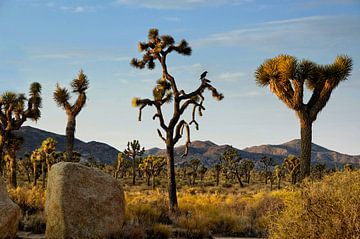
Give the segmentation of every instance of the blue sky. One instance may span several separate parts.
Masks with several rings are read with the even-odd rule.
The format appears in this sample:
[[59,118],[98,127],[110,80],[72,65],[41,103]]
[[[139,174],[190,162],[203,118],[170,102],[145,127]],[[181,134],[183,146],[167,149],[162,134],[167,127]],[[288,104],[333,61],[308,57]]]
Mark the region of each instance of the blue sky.
[[[164,145],[155,132],[159,125],[152,120],[153,109],[145,108],[142,122],[137,121],[137,109],[131,106],[131,97],[150,97],[155,82],[160,76],[158,67],[154,71],[133,69],[129,64],[131,58],[141,56],[137,49],[137,42],[146,40],[148,28],[158,28],[161,34],[172,34],[177,41],[185,38],[193,48],[192,56],[171,55],[168,59],[168,66],[182,88],[188,91],[197,87],[199,75],[205,70],[209,71],[208,78],[226,97],[219,103],[206,94],[204,117],[199,118],[200,131],[192,130],[192,140],[210,140],[218,144],[230,144],[240,148],[262,144],[279,144],[299,137],[299,124],[294,112],[289,109],[266,88],[260,88],[255,84],[254,71],[266,59],[284,53],[296,56],[300,59],[307,58],[321,64],[331,63],[338,54],[347,54],[353,58],[354,64],[352,76],[334,91],[330,100],[313,125],[313,142],[337,151],[350,154],[360,154],[360,108],[359,104],[360,78],[360,2],[356,0],[284,0],[274,1],[242,0],[186,0],[180,1],[158,0],[71,0],[0,0],[0,91],[11,90],[18,92],[27,92],[30,82],[37,81],[42,84],[44,101],[41,118],[37,123],[29,122],[25,124],[62,134],[65,132],[66,117],[64,111],[56,106],[51,96],[57,82],[67,87],[81,68],[87,74],[91,84],[87,104],[77,118],[76,137],[86,141],[95,140],[105,142],[123,150],[128,140],[137,139],[147,148]],[[190,119],[190,111],[186,116]]]

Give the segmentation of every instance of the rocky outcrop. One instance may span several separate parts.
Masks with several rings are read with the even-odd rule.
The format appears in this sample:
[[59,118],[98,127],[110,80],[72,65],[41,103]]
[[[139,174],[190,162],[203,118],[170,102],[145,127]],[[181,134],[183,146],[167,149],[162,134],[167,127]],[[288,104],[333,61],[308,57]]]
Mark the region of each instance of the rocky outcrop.
[[6,187],[1,177],[0,178],[0,238],[15,238],[20,218],[20,210],[19,206],[14,203],[9,197],[7,193]]
[[104,173],[97,169],[87,167],[77,163],[62,162],[52,166],[51,171],[49,172],[45,207],[45,211],[47,219],[46,232],[46,238],[50,239],[55,238],[108,238],[118,235],[121,230],[124,219],[125,204],[123,191],[119,182],[109,175]]

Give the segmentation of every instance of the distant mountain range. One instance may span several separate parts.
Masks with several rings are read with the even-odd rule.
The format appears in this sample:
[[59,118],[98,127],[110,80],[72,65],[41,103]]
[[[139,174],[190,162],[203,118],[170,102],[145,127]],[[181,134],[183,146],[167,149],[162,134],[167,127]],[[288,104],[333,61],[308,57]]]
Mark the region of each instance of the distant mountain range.
[[[22,135],[24,139],[24,143],[21,148],[17,154],[23,156],[26,152],[30,153],[37,148],[41,146],[42,141],[49,137],[54,138],[57,142],[56,151],[65,151],[65,136],[46,131],[32,127],[28,126],[23,126],[18,132]],[[80,152],[83,159],[87,159],[92,158],[99,162],[111,164],[117,159],[117,155],[119,151],[115,148],[104,143],[93,141],[87,143],[77,139],[75,139],[74,150]]]
[[[192,158],[198,158],[206,165],[211,165],[217,162],[224,151],[230,148],[230,145],[218,145],[210,141],[193,141],[189,149],[189,155],[185,158],[180,158],[184,151],[184,146],[175,147],[175,160],[176,164],[181,164]],[[265,156],[271,157],[280,164],[289,154],[300,155],[300,140],[296,139],[280,145],[265,145],[249,147],[241,150],[237,149],[242,158],[250,159],[256,161]],[[104,143],[93,141],[87,143],[77,139],[75,141],[74,150],[79,151],[84,159],[93,158],[98,162],[112,164],[117,159],[117,155],[119,151],[115,148]],[[28,126],[24,126],[19,131],[23,136],[25,141],[18,155],[22,155],[26,152],[31,152],[40,146],[42,141],[49,137],[53,138],[58,142],[57,147],[58,152],[65,150],[65,136],[49,132]],[[324,163],[328,166],[332,167],[336,165],[341,165],[347,163],[360,164],[360,155],[353,156],[336,152],[314,144],[312,146],[312,161],[317,162]],[[152,148],[145,151],[145,155],[165,155],[165,149]]]
[[[296,139],[280,145],[265,145],[249,147],[241,150],[237,149],[242,158],[257,161],[264,156],[272,157],[277,163],[282,163],[283,159],[290,155],[290,154],[298,156],[300,155],[300,139]],[[176,147],[175,150],[175,156],[177,164],[181,164],[190,158],[199,158],[205,165],[211,165],[218,161],[223,152],[231,147],[230,145],[217,145],[210,141],[194,141],[189,148],[189,153],[186,159],[180,157],[184,151],[184,146]],[[312,146],[312,163],[324,163],[329,167],[333,167],[338,164],[339,165],[347,163],[356,164],[360,164],[360,155],[354,156],[339,153],[320,146],[313,143]],[[165,155],[165,151],[157,148],[148,149],[147,153],[157,155]]]

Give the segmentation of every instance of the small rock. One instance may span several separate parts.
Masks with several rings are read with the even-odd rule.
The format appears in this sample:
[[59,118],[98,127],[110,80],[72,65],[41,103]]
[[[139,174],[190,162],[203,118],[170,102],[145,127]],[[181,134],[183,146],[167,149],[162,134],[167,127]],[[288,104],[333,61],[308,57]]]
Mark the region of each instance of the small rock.
[[51,171],[49,172],[46,198],[45,211],[47,219],[46,231],[45,235],[47,239],[58,238],[107,238],[120,234],[124,220],[125,204],[124,194],[121,186],[119,182],[109,175],[104,173],[97,169],[87,167],[78,163],[62,162],[52,166]]
[[14,203],[9,197],[6,188],[4,181],[0,177],[0,237],[1,239],[10,238],[15,238],[16,236],[18,225],[20,218],[20,210],[19,206]]

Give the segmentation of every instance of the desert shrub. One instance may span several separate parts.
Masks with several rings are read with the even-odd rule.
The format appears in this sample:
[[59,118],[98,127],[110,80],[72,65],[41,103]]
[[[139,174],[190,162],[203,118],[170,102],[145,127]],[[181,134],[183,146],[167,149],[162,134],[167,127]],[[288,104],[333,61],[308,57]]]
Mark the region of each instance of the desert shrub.
[[166,239],[170,237],[172,233],[171,228],[170,230],[169,226],[162,224],[154,224],[153,226],[146,231],[146,239]]
[[312,181],[305,182],[299,190],[299,197],[282,198],[285,204],[284,212],[280,213],[274,222],[270,224],[269,234],[270,238],[325,238],[329,239],[334,238],[360,238],[360,205],[359,201],[360,195],[360,171],[352,172],[338,172],[324,177],[323,181],[311,182]]
[[8,188],[8,192],[10,197],[13,201],[19,205],[23,213],[27,212],[29,214],[44,210],[45,200],[45,190],[40,187],[34,187],[30,188],[26,187],[22,187],[18,186],[17,188]]
[[29,214],[31,215],[26,214],[22,219],[19,226],[20,226],[21,229],[25,231],[30,231],[33,233],[44,233],[46,228],[46,219],[43,211],[39,211],[34,214]]

